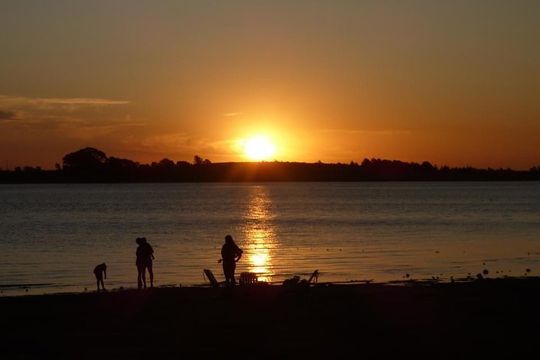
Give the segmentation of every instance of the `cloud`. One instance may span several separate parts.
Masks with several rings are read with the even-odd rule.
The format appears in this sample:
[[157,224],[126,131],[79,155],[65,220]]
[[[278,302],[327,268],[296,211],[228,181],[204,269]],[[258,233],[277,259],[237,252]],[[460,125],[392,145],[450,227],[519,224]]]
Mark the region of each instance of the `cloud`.
[[17,118],[16,113],[11,111],[4,110],[0,110],[0,120],[16,120]]
[[412,131],[408,129],[321,129],[320,131],[324,133],[332,134],[353,135],[408,135],[412,133]]
[[244,114],[241,112],[232,112],[228,113],[224,113],[223,116],[226,117],[232,117],[241,116]]
[[[126,108],[121,105],[131,104],[127,100],[116,100],[97,98],[49,98],[0,95],[0,120],[4,120],[4,123],[10,122],[12,126],[23,127],[30,127],[40,129],[45,127],[56,128],[61,128],[71,123],[80,127],[103,127],[104,124],[109,128],[116,127],[118,123],[131,123],[130,119],[124,120],[126,115]],[[10,121],[15,119],[19,121],[14,122]],[[101,131],[107,131],[104,127]]]
[[7,104],[23,106],[62,106],[101,106],[124,105],[130,104],[130,101],[122,100],[116,100],[96,98],[41,98],[37,97],[33,98],[29,97],[21,97],[0,95],[0,104]]
[[126,107],[121,105],[129,104],[129,101],[94,98],[37,98],[0,95],[0,120],[3,132],[8,130],[22,134],[46,134],[51,137],[58,137],[88,141],[104,137],[114,137],[126,132],[134,131],[133,129],[143,127],[145,123],[131,119]]
[[93,98],[38,98],[30,100],[35,104],[69,105],[88,105],[92,106],[117,105],[125,105],[130,103],[129,101],[121,100],[116,100]]

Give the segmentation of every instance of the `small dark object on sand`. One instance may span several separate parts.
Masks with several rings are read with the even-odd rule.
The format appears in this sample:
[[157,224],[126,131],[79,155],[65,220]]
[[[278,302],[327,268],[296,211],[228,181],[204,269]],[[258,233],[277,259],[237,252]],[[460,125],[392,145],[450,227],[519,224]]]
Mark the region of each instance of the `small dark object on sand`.
[[309,287],[310,285],[318,282],[318,278],[320,274],[319,270],[315,270],[311,275],[309,279],[302,279],[301,281],[299,276],[294,276],[291,278],[284,280],[282,285],[286,288],[288,288],[300,286],[304,286]]
[[408,274],[407,272],[405,275],[406,278],[409,278],[410,276],[409,272]]
[[484,279],[483,275],[480,273],[479,272],[476,276],[478,280],[480,280]]
[[488,269],[484,269],[482,273],[484,274],[482,275],[488,275],[489,273]]
[[284,280],[282,285],[285,287],[293,287],[299,283],[300,279],[300,277],[298,276],[292,276],[294,277]]
[[528,267],[526,270],[527,273],[530,273],[531,271],[530,267],[529,269]]

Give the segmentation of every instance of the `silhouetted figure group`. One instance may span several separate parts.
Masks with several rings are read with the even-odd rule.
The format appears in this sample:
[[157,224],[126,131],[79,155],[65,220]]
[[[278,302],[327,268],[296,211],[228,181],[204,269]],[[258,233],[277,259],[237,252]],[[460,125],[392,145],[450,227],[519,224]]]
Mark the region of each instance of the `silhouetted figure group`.
[[[139,290],[147,287],[146,278],[146,270],[149,273],[150,287],[153,288],[153,277],[154,279],[153,269],[154,251],[152,247],[147,241],[145,237],[140,237],[135,240],[138,246],[136,250],[136,265],[138,273],[137,280]],[[217,261],[222,263],[226,284],[233,286],[236,284],[235,277],[236,264],[242,256],[243,250],[238,247],[234,241],[231,235],[227,235],[221,250],[221,259]],[[98,292],[105,291],[104,280],[106,276],[107,265],[103,263],[96,266],[93,271],[96,278]]]
[[[151,245],[147,241],[145,237],[141,237],[136,239],[138,246],[136,250],[136,265],[138,273],[137,280],[139,289],[147,287],[146,278],[146,271],[148,270],[150,282],[150,287],[153,287],[153,269],[154,251]],[[105,291],[104,281],[107,277],[106,273],[107,267],[105,263],[103,263],[96,266],[93,271],[96,278],[97,286],[97,292]]]
[[138,289],[146,288],[146,270],[148,270],[150,281],[150,287],[153,287],[153,266],[152,268],[154,257],[154,252],[152,247],[147,241],[145,237],[135,239],[138,246],[136,252],[136,264],[138,272]]

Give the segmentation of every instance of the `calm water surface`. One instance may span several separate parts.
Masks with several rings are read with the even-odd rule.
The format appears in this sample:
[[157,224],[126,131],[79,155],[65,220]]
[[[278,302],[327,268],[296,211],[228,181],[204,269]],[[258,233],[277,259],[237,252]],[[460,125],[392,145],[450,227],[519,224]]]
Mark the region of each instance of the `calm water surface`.
[[538,275],[540,268],[540,183],[523,182],[487,183],[277,183],[237,184],[90,184],[48,185],[0,185],[0,290],[2,294],[35,293],[94,290],[93,267],[102,262],[108,263],[108,288],[136,286],[135,237],[145,236],[155,249],[156,285],[187,285],[203,283],[202,268],[211,268],[219,279],[224,278],[218,261],[224,236],[230,233],[245,251],[236,271],[256,271],[262,280],[279,281],[294,275],[306,276],[315,269],[321,269],[321,281],[340,281],[373,279],[377,281],[400,280],[407,274],[416,279],[438,277],[445,279],[474,275],[487,268],[492,277],[508,275],[521,276],[530,268],[530,275]]

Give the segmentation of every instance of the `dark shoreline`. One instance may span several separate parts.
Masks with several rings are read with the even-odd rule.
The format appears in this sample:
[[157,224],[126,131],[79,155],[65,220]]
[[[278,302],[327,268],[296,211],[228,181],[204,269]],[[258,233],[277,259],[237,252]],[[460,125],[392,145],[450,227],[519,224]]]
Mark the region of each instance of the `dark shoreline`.
[[535,183],[540,182],[540,179],[461,179],[451,180],[443,179],[439,180],[429,179],[423,179],[409,180],[397,179],[395,180],[248,180],[192,181],[170,181],[166,180],[162,181],[20,181],[16,181],[8,182],[0,180],[0,185],[93,185],[142,184],[253,184],[268,184],[291,183],[484,183]]
[[352,351],[350,358],[383,358],[407,355],[429,358],[513,357],[530,352],[538,353],[536,344],[540,330],[540,277],[525,278],[487,279],[468,282],[443,283],[409,282],[402,286],[384,284],[340,285],[323,284],[309,288],[303,287],[288,289],[275,285],[257,286],[249,288],[217,289],[198,287],[157,288],[143,291],[129,290],[102,293],[39,295],[0,297],[0,316],[2,320],[3,358],[10,359],[42,358],[115,359],[164,358],[206,358],[220,356],[248,358],[343,358]]
[[166,158],[149,164],[142,164],[135,161],[109,156],[99,149],[88,147],[65,155],[62,160],[62,165],[56,164],[56,170],[45,170],[38,167],[16,167],[13,171],[9,170],[0,171],[0,183],[116,183],[181,182],[302,182],[319,181],[323,182],[390,181],[529,181],[540,180],[540,166],[533,166],[528,170],[515,170],[508,168],[474,168],[470,166],[456,167],[440,166],[434,165],[427,161],[421,163],[373,158],[359,162],[340,163],[273,161],[245,162],[223,162],[215,163],[195,155],[193,163],[185,161],[175,161]]

